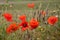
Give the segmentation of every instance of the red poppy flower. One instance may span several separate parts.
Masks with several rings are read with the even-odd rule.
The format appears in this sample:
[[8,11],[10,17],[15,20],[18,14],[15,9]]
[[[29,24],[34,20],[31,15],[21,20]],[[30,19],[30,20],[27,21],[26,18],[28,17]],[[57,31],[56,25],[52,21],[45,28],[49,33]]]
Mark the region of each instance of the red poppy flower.
[[50,25],[54,25],[58,20],[59,19],[55,16],[52,16],[47,19],[49,20],[47,20]]
[[6,20],[11,22],[12,20],[12,15],[9,13],[4,13],[3,15]]
[[46,14],[46,12],[42,10],[41,11],[42,16],[45,16]]
[[12,23],[14,24],[10,24],[6,30],[7,33],[10,33],[15,31],[19,29],[19,25],[18,27],[16,23]]
[[30,23],[31,29],[34,29],[38,27],[39,23],[37,20],[33,19],[31,19]]
[[28,3],[28,7],[30,8],[34,8],[35,4],[33,3]]
[[26,16],[25,15],[21,15],[20,17],[19,15],[19,19],[23,21],[27,20],[26,19]]
[[22,31],[25,31],[28,27],[28,22],[24,21],[23,21],[18,25],[21,26],[22,26]]

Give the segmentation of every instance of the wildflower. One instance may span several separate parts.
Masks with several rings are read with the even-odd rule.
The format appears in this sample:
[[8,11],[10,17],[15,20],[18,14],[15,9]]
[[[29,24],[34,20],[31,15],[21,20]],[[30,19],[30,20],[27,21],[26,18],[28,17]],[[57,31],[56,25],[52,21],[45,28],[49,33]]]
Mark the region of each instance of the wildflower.
[[46,15],[46,12],[42,10],[41,9],[41,13],[43,17]]
[[22,21],[25,21],[26,20],[26,16],[25,15],[21,15],[20,17],[19,15],[19,19]]
[[28,27],[28,22],[24,21],[23,21],[18,25],[21,26],[22,26],[22,31],[25,31]]
[[54,25],[58,20],[59,19],[55,16],[50,16],[47,21],[49,21],[47,22],[51,25]]
[[39,23],[37,20],[33,19],[31,19],[30,24],[31,28],[34,29],[38,27]]
[[15,31],[19,29],[19,25],[18,27],[16,23],[12,23],[14,24],[10,24],[6,30],[7,33],[10,33]]
[[35,4],[33,3],[29,4],[31,3],[28,3],[28,7],[30,8],[34,8]]
[[10,22],[12,21],[12,15],[9,13],[4,13],[3,15],[6,20]]

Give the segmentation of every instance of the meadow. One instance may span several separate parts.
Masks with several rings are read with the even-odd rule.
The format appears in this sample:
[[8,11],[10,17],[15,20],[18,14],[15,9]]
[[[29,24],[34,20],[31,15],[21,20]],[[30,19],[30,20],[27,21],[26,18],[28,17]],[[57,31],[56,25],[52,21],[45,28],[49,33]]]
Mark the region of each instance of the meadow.
[[[60,40],[60,0],[35,0],[37,1],[33,0],[34,1],[30,0],[5,0],[8,2],[4,4],[5,3],[1,4],[0,5],[0,40]],[[18,18],[19,15],[23,15],[23,14],[27,16],[26,21],[27,19],[28,24],[30,21],[32,17],[33,19],[33,17],[39,21],[40,22],[39,26],[35,29],[33,30],[29,30],[29,29],[25,31],[21,31],[21,28],[18,28],[20,29],[10,34],[7,34],[6,32],[6,28],[7,28],[10,23],[11,25],[11,22],[7,22],[2,15],[3,15],[4,12],[7,12],[12,14],[13,16],[13,18],[14,22],[18,23],[21,22]],[[58,22],[53,26],[52,26],[47,23],[46,23],[49,16],[58,16]],[[40,15],[40,11],[42,10],[46,11],[47,14],[46,14],[44,18],[45,18],[45,22],[43,19],[42,15]],[[27,4],[29,3],[34,3],[35,4],[34,8],[28,8]]]

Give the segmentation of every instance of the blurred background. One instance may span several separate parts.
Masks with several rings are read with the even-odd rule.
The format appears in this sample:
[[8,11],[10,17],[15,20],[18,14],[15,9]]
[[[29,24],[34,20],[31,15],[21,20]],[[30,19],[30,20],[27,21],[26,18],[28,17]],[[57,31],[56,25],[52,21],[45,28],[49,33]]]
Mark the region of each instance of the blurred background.
[[[0,0],[0,40],[60,40],[60,0]],[[28,23],[32,17],[34,17],[40,22],[40,26],[37,28],[31,31],[32,30],[28,30],[28,33],[27,30],[23,32],[22,33],[21,28],[15,32],[11,33],[10,35],[6,34],[6,29],[10,23],[11,22],[7,22],[2,15],[4,12],[8,12],[12,14],[13,16],[13,20],[18,23],[21,21],[18,19],[19,14],[20,15],[24,14],[28,17],[27,18]],[[47,20],[48,17],[54,15],[54,16],[58,16],[59,20],[58,19],[58,23],[57,23],[53,26],[50,25],[46,23],[46,21],[43,21],[43,19],[41,15],[40,16],[40,11],[42,10],[46,11],[47,14],[46,14],[44,18],[46,19],[44,20]],[[29,3],[34,3],[35,5],[34,9],[33,7],[32,9],[27,7],[28,2]]]

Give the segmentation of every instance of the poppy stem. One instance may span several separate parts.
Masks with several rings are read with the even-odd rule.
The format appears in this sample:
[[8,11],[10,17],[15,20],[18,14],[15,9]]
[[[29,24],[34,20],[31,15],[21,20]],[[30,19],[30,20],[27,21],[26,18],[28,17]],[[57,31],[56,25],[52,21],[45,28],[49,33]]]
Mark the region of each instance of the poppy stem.
[[30,40],[30,34],[28,30],[27,31],[28,40]]

